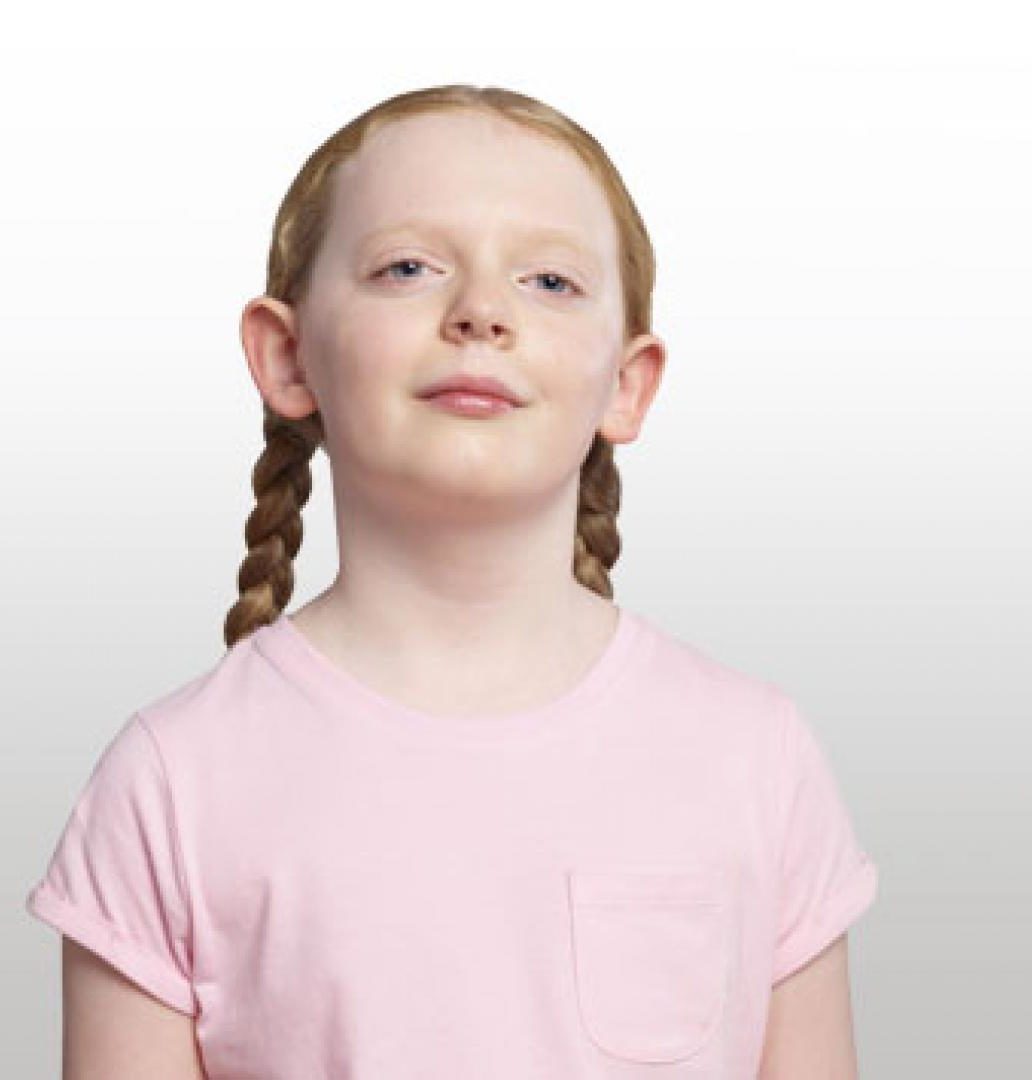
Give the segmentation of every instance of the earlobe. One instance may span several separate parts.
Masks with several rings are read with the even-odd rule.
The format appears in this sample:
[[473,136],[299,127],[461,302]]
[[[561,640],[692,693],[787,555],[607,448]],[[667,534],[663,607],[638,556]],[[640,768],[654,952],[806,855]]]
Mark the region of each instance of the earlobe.
[[288,386],[280,387],[266,394],[262,393],[263,398],[275,412],[285,418],[298,420],[308,417],[318,409],[318,403],[304,383],[293,383]]

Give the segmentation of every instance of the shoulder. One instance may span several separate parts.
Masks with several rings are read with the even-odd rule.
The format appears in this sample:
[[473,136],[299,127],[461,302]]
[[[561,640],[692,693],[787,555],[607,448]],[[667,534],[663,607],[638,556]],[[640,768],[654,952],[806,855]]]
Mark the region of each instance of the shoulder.
[[206,667],[186,679],[163,690],[138,705],[132,718],[149,739],[169,776],[182,776],[186,771],[194,772],[206,762],[213,768],[222,768],[227,760],[239,755],[241,746],[246,745],[257,720],[280,691],[282,681],[256,646],[255,633],[241,639]]
[[793,696],[779,683],[718,657],[714,652],[680,636],[639,614],[640,633],[650,639],[646,677],[650,691],[660,698],[676,705],[684,717],[728,738],[766,744],[775,752],[782,746],[787,726],[792,723],[796,711]]

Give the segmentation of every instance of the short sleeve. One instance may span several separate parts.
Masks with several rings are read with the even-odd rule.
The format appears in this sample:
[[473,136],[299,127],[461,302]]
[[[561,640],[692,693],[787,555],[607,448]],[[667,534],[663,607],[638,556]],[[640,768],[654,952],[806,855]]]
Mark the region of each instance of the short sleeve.
[[775,983],[797,970],[831,943],[874,902],[877,888],[877,866],[858,842],[850,815],[824,750],[792,699],[786,699],[782,793],[782,828],[777,937],[774,950],[772,979]]
[[154,734],[135,713],[107,744],[72,809],[44,874],[29,894],[24,905],[31,914],[93,951],[153,996],[190,1016],[197,1013],[191,978],[188,908],[168,783]]

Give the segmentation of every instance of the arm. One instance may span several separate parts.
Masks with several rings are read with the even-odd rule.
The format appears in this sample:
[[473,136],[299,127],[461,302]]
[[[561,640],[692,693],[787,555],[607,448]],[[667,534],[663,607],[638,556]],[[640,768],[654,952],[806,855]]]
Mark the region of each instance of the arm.
[[811,961],[776,984],[770,1001],[764,1047],[758,1080],[857,1080],[858,1074],[853,1032],[847,957],[847,934],[843,933]]
[[63,1080],[163,1080],[206,1080],[197,1045],[193,1018],[148,994],[96,954],[62,934],[63,1032]]

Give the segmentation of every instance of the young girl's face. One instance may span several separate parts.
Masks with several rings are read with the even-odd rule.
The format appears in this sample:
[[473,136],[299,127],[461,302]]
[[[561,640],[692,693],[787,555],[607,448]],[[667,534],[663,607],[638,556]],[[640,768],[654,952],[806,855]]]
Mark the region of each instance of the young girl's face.
[[[378,497],[430,497],[425,504],[455,512],[497,495],[500,508],[575,482],[593,436],[608,416],[616,442],[635,437],[617,415],[630,390],[620,390],[619,366],[626,353],[616,227],[601,187],[573,151],[501,119],[465,112],[421,115],[393,122],[373,134],[335,176],[335,198],[329,229],[313,270],[308,294],[297,307],[300,363],[323,418],[329,453],[342,490]],[[526,403],[498,415],[470,417],[447,411],[419,396],[429,383],[459,372],[495,376]]]

